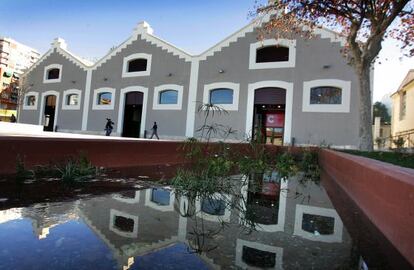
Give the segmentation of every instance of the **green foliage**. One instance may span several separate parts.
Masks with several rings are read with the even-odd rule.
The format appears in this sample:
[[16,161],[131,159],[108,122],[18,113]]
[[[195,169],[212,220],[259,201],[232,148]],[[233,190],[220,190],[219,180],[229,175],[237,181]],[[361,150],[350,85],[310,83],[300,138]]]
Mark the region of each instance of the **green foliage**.
[[291,177],[295,175],[299,172],[299,168],[292,154],[288,152],[283,152],[285,153],[280,154],[276,157],[276,161],[275,168],[279,175],[282,179]]
[[309,149],[304,148],[301,156],[301,160],[299,164],[299,170],[303,173],[303,177],[302,181],[307,180],[311,181],[315,183],[319,183],[320,181],[320,176],[321,170],[319,165],[318,154],[316,151],[313,151]]
[[66,182],[78,182],[85,181],[92,178],[97,176],[99,173],[99,169],[92,165],[88,159],[84,155],[80,155],[77,159],[75,158],[69,159],[64,163],[56,165],[51,164],[46,166],[44,165],[39,165],[35,166],[33,170],[27,170],[23,161],[20,157],[17,158],[16,165],[16,181],[22,182],[27,179],[36,178],[36,179],[49,178],[59,178]]
[[397,151],[401,151],[405,143],[405,141],[403,137],[398,137],[398,138],[393,140],[393,142],[397,149]]
[[20,183],[27,179],[32,178],[33,176],[33,172],[25,168],[25,164],[23,160],[20,156],[17,156],[16,163],[16,169],[15,178],[18,183]]
[[410,153],[392,152],[379,151],[375,151],[367,152],[369,151],[348,150],[344,150],[341,152],[345,152],[347,153],[361,156],[378,160],[396,165],[400,166],[414,169],[414,154]]
[[391,120],[391,117],[385,104],[384,104],[380,102],[375,102],[375,104],[373,106],[373,120],[375,120],[375,117],[381,117],[381,123],[386,124],[390,124]]
[[82,182],[93,178],[97,176],[99,171],[95,166],[93,166],[85,156],[80,156],[79,159],[69,159],[65,164],[55,167],[59,173],[62,180],[66,182]]

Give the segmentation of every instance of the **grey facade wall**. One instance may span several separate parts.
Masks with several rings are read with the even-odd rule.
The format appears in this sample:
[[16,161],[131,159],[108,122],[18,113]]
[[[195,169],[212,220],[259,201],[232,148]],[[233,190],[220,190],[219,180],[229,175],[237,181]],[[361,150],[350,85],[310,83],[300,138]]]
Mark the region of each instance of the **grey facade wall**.
[[[111,118],[115,123],[114,135],[121,135],[123,119],[118,117],[119,112],[123,112],[124,108],[120,108],[121,90],[127,87],[136,86],[147,88],[147,108],[144,128],[149,131],[154,121],[158,123],[160,136],[165,138],[190,136],[192,132],[196,138],[201,134],[197,131],[203,124],[205,112],[196,112],[192,116],[192,110],[195,102],[203,103],[204,88],[206,84],[225,82],[240,84],[238,110],[210,118],[207,122],[228,126],[237,131],[228,138],[242,140],[250,135],[251,127],[245,127],[248,110],[248,88],[249,84],[265,81],[279,81],[291,83],[293,87],[291,126],[289,140],[293,138],[297,144],[328,144],[340,146],[354,146],[358,145],[359,115],[358,107],[359,99],[357,76],[340,52],[341,46],[339,42],[333,42],[327,38],[316,37],[310,40],[305,40],[300,37],[296,37],[296,59],[294,67],[285,68],[249,69],[250,45],[257,42],[258,33],[254,31],[248,33],[204,59],[203,55],[190,57],[194,61],[199,61],[198,75],[192,81],[197,83],[190,90],[190,83],[192,74],[192,62],[188,59],[180,58],[159,45],[143,39],[140,35],[128,45],[117,49],[116,54],[97,66],[90,66],[91,78],[87,117],[84,113],[85,94],[88,94],[87,72],[58,53],[52,53],[28,74],[27,84],[33,84],[31,91],[39,91],[39,99],[43,91],[54,90],[60,92],[57,124],[60,130],[102,134],[107,118]],[[302,107],[304,82],[319,79],[341,80],[351,82],[350,109],[349,113],[327,112],[304,112]],[[183,85],[182,110],[158,110],[153,108],[154,88],[165,84]],[[124,58],[134,53],[143,53],[152,55],[150,76],[143,76],[122,78],[122,70]],[[113,110],[93,110],[94,90],[102,88],[115,88],[115,101]],[[78,89],[82,91],[82,96],[80,110],[62,110],[63,91],[69,89]],[[43,84],[44,67],[50,64],[59,64],[63,66],[62,82],[58,83]],[[37,111],[21,111],[19,122],[38,124],[41,102],[39,101]],[[86,130],[82,130],[82,118],[87,122]],[[190,101],[190,91],[196,97]],[[186,129],[191,131],[186,135]],[[214,137],[221,138],[221,134]]]
[[[86,78],[86,71],[82,69],[67,58],[56,52],[53,52],[46,58],[27,75],[25,83],[25,88],[29,91],[39,92],[37,104],[37,110],[27,110],[21,109],[18,122],[32,124],[38,124],[39,118],[39,114],[45,109],[40,106],[42,106],[42,93],[49,91],[54,91],[59,92],[58,109],[56,123],[58,129],[69,130],[80,130],[83,111],[84,93]],[[82,95],[80,105],[80,110],[62,110],[63,98],[64,90],[74,89],[81,90]],[[52,64],[58,64],[62,65],[62,77],[61,82],[53,83],[43,83],[44,71],[45,67]]]
[[[140,86],[148,88],[148,97],[145,129],[150,130],[154,121],[158,123],[158,131],[160,135],[169,136],[185,136],[187,108],[189,80],[191,63],[179,58],[144,40],[139,38],[93,71],[92,75],[91,94],[89,109],[88,126],[88,130],[93,131],[102,131],[106,122],[105,118],[108,117],[117,122],[121,89],[132,86]],[[153,110],[154,87],[165,84],[173,84],[180,85],[184,87],[181,110]],[[152,55],[151,71],[149,76],[131,77],[123,78],[122,74],[123,58],[135,53],[144,53]],[[115,88],[116,92],[115,109],[102,111],[100,110],[92,110],[93,94],[93,90],[106,87]],[[120,123],[116,123],[115,123],[115,130]]]
[[[243,138],[246,134],[247,94],[248,84],[263,81],[275,80],[293,83],[293,104],[291,137],[295,138],[297,144],[317,144],[325,143],[335,145],[358,145],[358,102],[359,98],[357,86],[357,78],[352,68],[347,64],[346,60],[340,53],[340,43],[333,43],[328,39],[315,38],[311,40],[304,40],[300,37],[296,38],[296,61],[295,68],[249,69],[249,58],[250,44],[257,42],[258,33],[252,32],[229,46],[200,62],[199,76],[197,92],[197,101],[203,101],[204,85],[216,82],[231,82],[240,84],[239,101],[238,111],[228,111],[228,114],[221,117],[215,117],[212,122],[228,125],[238,131],[237,138]],[[350,113],[326,113],[302,112],[303,82],[317,79],[335,79],[351,81],[351,102]],[[204,114],[196,114],[195,128],[202,126]],[[323,65],[330,65],[329,69],[324,69]],[[225,73],[219,73],[220,68]]]

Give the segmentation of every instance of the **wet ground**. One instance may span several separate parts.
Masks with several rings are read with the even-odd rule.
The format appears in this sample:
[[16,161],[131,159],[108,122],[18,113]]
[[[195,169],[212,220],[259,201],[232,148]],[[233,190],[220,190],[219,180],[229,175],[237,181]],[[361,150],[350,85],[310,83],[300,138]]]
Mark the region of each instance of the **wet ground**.
[[[251,192],[248,186],[241,186],[238,194],[217,194],[211,197],[190,199],[179,195],[169,186],[151,185],[149,176],[142,175],[142,178],[110,178],[105,185],[97,181],[95,188],[101,186],[101,190],[93,193],[94,183],[80,189],[71,187],[69,194],[49,197],[49,201],[44,201],[48,196],[33,195],[32,201],[23,199],[30,191],[34,194],[48,191],[45,186],[36,191],[30,188],[24,192],[20,201],[5,197],[1,190],[0,210],[0,269],[189,269],[387,269],[410,269],[396,253],[388,260],[389,253],[393,252],[371,227],[363,225],[364,218],[347,200],[346,196],[336,196],[335,200],[330,199],[324,187],[313,183],[300,184],[295,178],[284,181],[268,180],[259,192]],[[111,190],[111,185],[119,187],[121,182],[125,185],[119,193],[102,194]],[[339,189],[327,181],[329,195],[338,194]],[[57,183],[55,188],[48,187],[51,194],[60,192]],[[166,183],[165,177],[157,184]],[[57,181],[50,181],[50,186]]]

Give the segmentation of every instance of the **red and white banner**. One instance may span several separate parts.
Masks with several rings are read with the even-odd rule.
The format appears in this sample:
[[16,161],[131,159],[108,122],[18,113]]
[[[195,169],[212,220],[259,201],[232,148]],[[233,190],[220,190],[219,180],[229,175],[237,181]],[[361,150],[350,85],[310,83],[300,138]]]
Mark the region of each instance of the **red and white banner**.
[[266,122],[265,126],[271,128],[277,128],[284,127],[284,120],[285,116],[284,113],[275,113],[271,114],[266,114]]

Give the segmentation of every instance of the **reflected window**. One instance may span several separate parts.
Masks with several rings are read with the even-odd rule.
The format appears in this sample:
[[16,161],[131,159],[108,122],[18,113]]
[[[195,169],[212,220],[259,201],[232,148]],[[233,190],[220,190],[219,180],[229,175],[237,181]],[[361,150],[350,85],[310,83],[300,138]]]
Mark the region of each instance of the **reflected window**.
[[71,94],[67,95],[67,97],[66,104],[69,105],[74,105],[72,106],[78,105],[79,101],[78,100],[79,97],[78,94]]
[[34,95],[29,95],[31,96],[27,96],[26,103],[27,106],[35,106],[36,98]]
[[209,198],[206,198],[202,200],[201,205],[201,211],[203,211],[205,213],[212,215],[220,216],[224,215],[226,206],[224,201],[222,200],[217,200]]
[[174,90],[163,90],[165,91],[161,91],[159,95],[159,104],[177,104],[178,102],[178,91]]
[[103,92],[98,94],[97,104],[100,105],[110,105],[112,100],[112,93],[108,92]]
[[126,232],[133,232],[134,226],[134,220],[132,219],[121,216],[115,216],[114,222],[114,226],[121,231]]
[[53,69],[48,70],[47,75],[47,79],[50,80],[55,79],[59,79],[60,73],[60,69],[56,68],[51,68]]
[[242,253],[242,260],[247,264],[251,266],[262,268],[271,268],[275,267],[276,263],[276,254],[271,252],[259,250],[260,249],[255,249],[247,246],[243,246]]
[[209,100],[210,104],[233,104],[233,94],[234,94],[232,89],[222,88],[218,89],[215,89],[210,91],[210,96]]
[[146,71],[147,69],[147,59],[134,59],[128,62],[128,72],[137,72]]
[[289,49],[288,47],[278,46],[268,46],[261,48],[257,49],[256,54],[256,63],[260,63],[279,62],[285,62],[289,61]]
[[170,203],[170,191],[164,189],[158,188],[153,188],[151,194],[151,201],[158,204],[159,205],[169,205]]
[[261,224],[268,225],[278,224],[279,202],[279,194],[280,192],[276,194],[276,196],[268,194],[262,194],[258,193],[248,192],[246,211],[246,218],[251,221]]
[[315,87],[311,88],[310,93],[310,104],[342,104],[342,89],[337,87],[325,86],[321,86],[319,87]]
[[332,217],[323,216],[310,214],[303,214],[302,227],[303,230],[313,234],[320,235],[330,235],[334,234],[334,229],[335,219]]

